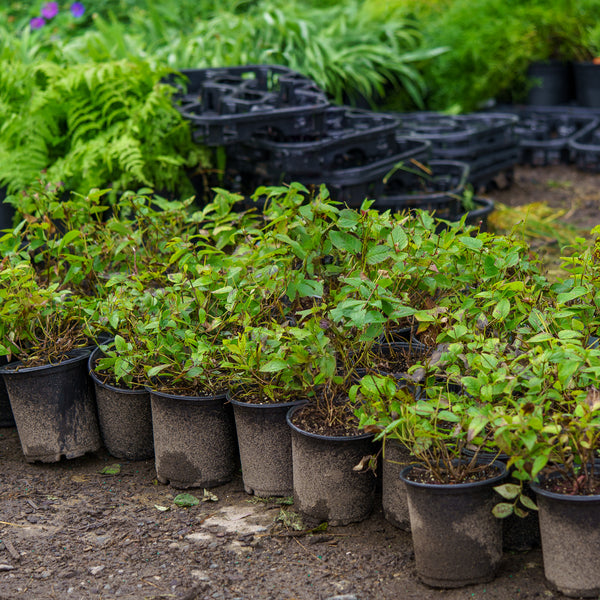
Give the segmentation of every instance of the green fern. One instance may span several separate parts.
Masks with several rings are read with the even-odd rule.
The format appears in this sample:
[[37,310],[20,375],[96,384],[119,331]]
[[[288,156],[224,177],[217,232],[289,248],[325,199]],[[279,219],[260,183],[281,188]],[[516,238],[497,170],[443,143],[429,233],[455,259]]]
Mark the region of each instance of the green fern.
[[5,120],[0,127],[0,180],[13,193],[23,189],[38,178],[40,170],[46,169],[49,181],[63,181],[68,189],[83,193],[93,187],[111,187],[116,191],[143,186],[152,186],[172,192],[191,193],[185,173],[186,168],[206,163],[208,154],[192,142],[189,127],[171,104],[172,88],[159,82],[170,70],[151,66],[147,62],[114,61],[103,63],[88,63],[63,67],[54,63],[42,62],[30,71],[34,83],[28,103],[15,94],[3,104]]

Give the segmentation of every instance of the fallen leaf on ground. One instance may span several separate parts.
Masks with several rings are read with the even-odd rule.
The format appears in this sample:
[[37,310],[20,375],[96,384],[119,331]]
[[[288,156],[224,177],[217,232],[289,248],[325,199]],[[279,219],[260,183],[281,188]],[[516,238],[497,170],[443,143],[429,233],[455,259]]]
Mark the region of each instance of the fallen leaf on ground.
[[200,501],[194,496],[187,493],[183,493],[176,496],[173,501],[176,505],[184,507],[190,507],[198,505]]
[[103,468],[100,472],[101,474],[112,475],[116,475],[120,474],[121,470],[121,465],[117,463],[110,465]]
[[203,494],[202,501],[204,502],[209,501],[213,502],[217,502],[219,499],[215,494],[205,489],[203,490]]

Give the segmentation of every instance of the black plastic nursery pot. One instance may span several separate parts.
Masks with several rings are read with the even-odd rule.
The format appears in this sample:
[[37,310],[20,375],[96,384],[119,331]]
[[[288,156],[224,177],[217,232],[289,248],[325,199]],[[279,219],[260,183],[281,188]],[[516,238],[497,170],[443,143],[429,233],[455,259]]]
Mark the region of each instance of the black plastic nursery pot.
[[[528,551],[535,548],[539,548],[541,543],[540,536],[540,530],[537,510],[529,510],[526,517],[520,517],[513,513],[505,518],[501,519],[502,527],[503,550],[509,552],[513,551],[518,552]],[[489,462],[496,460],[505,464],[508,462],[509,458],[505,453],[479,452],[478,457],[485,462]],[[508,483],[520,485],[520,481],[513,477],[513,473],[511,469],[507,467],[508,475],[507,474]],[[533,501],[535,500],[533,492],[525,487],[523,493]],[[467,449],[463,450],[464,455],[470,459],[473,457],[473,452]]]
[[150,393],[144,389],[128,389],[112,386],[102,381],[93,369],[97,359],[102,355],[100,349],[95,349],[90,356],[88,365],[89,371],[95,387],[99,426],[102,440],[107,450],[112,456],[134,461],[152,458],[154,454]]
[[293,402],[257,404],[250,401],[243,401],[227,396],[233,407],[241,463],[244,488],[246,492],[260,497],[283,496],[291,496],[293,492],[292,443],[291,430],[286,421],[287,412],[293,407],[304,403],[304,401]]
[[63,457],[72,459],[97,450],[101,447],[93,385],[87,371],[89,351],[78,351],[71,357],[59,363],[33,367],[24,367],[19,363],[12,362],[0,368],[8,393],[25,459],[29,462],[57,462]]
[[[2,378],[0,378],[0,427],[13,427],[15,424],[14,418],[7,390],[4,382]],[[6,357],[0,355],[0,366],[6,365],[7,363]]]
[[8,229],[12,229],[13,225],[13,221],[15,214],[15,210],[12,205],[5,202],[6,196],[6,187],[0,187],[0,230]]
[[205,397],[183,396],[150,390],[156,471],[158,480],[162,483],[170,483],[173,487],[184,489],[194,487],[213,487],[229,482],[236,471],[238,462],[235,431],[232,412],[226,402],[226,394]]
[[332,437],[311,433],[303,430],[294,424],[294,416],[303,406],[291,407],[286,418],[292,433],[292,446],[294,507],[300,513],[307,524],[326,522],[332,526],[340,526],[364,520],[373,510],[375,499],[375,475],[372,471],[358,472],[353,469],[364,456],[376,454],[373,435],[367,434],[344,437],[340,436]]
[[575,94],[577,103],[582,107],[600,108],[600,64],[593,62],[577,62],[573,64],[575,81]]
[[493,466],[499,474],[489,479],[459,484],[438,484],[413,481],[410,475],[416,465],[407,466],[399,475],[406,486],[411,529],[415,556],[417,573],[422,582],[431,587],[453,588],[491,581],[495,577],[502,555],[502,524],[493,515],[491,510],[500,497],[495,494],[493,487],[500,484],[506,476],[506,466],[500,462],[493,462]]
[[527,96],[527,104],[538,106],[553,106],[567,104],[573,100],[575,96],[575,90],[572,64],[569,62],[554,60],[547,61],[538,61],[531,64],[526,72],[531,83],[531,87]]
[[559,494],[544,489],[538,481],[530,484],[536,495],[539,512],[539,518],[543,559],[545,576],[551,586],[557,589],[566,596],[581,598],[598,598],[600,594],[600,512],[600,495],[587,496]]
[[384,518],[395,526],[405,531],[410,531],[410,521],[406,485],[400,478],[400,474],[413,460],[408,449],[395,439],[387,439],[384,443],[381,478],[382,490],[382,505]]

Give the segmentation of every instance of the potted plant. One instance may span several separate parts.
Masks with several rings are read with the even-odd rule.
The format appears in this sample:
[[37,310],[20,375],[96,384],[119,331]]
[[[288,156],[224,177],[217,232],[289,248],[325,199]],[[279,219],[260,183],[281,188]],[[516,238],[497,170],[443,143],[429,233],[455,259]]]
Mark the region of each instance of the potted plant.
[[[490,418],[489,407],[476,403],[466,396],[444,391],[442,386],[432,386],[424,397],[400,404],[397,435],[415,457],[416,463],[405,467],[400,476],[407,488],[409,515],[418,576],[425,583],[433,587],[458,587],[492,580],[497,572],[502,554],[502,525],[491,512],[495,502],[494,488],[506,478],[506,466],[493,458],[480,453],[479,448],[489,448],[489,435],[485,430]],[[464,449],[469,446],[478,448],[471,456],[465,458]]]
[[230,371],[232,384],[228,397],[233,406],[245,491],[260,496],[290,496],[293,492],[292,459],[292,433],[286,422],[286,415],[290,408],[306,402],[303,387],[304,377],[297,371],[309,369],[311,354],[306,342],[306,334],[302,329],[272,322],[267,326],[247,327],[235,337],[223,340],[224,367]]
[[88,368],[95,387],[98,418],[102,440],[108,452],[113,456],[130,460],[140,460],[153,457],[154,453],[150,395],[146,387],[149,382],[144,369],[147,359],[144,347],[136,344],[137,336],[144,333],[145,325],[160,308],[150,285],[156,279],[156,273],[146,271],[139,276],[116,276],[106,282],[107,291],[99,303],[94,317],[100,327],[107,332],[109,339],[94,350],[89,357]]
[[178,273],[170,276],[170,281],[154,292],[159,310],[144,325],[144,330],[137,332],[135,342],[146,355],[145,371],[149,384],[157,478],[162,482],[180,488],[195,487],[212,487],[230,481],[237,467],[237,452],[232,410],[225,400],[228,387],[228,375],[221,366],[221,346],[224,335],[221,305],[212,291],[202,292],[199,288],[206,283],[203,278],[193,281]]
[[600,28],[595,20],[591,23],[586,23],[581,36],[583,48],[581,52],[574,59],[573,67],[574,71],[575,91],[575,97],[578,104],[585,107],[591,107],[596,108],[600,106],[600,67]]
[[[595,556],[589,549],[598,544],[598,524],[600,520],[600,483],[598,475],[597,451],[600,443],[600,394],[595,386],[600,365],[600,351],[594,347],[586,347],[573,330],[563,330],[561,338],[544,335],[537,344],[536,361],[540,374],[545,375],[532,382],[532,392],[514,400],[513,407],[498,418],[495,436],[498,446],[511,457],[509,462],[519,479],[530,482],[537,497],[545,575],[548,581],[565,595],[575,597],[596,597],[600,591],[600,581]],[[519,490],[514,490],[512,497],[517,498]]]
[[1,317],[0,322],[0,353],[10,361],[0,369],[9,397],[25,458],[29,461],[55,462],[62,457],[73,458],[99,449],[100,443],[94,395],[86,370],[91,332],[86,329],[86,309],[93,309],[94,299],[75,295],[69,289],[60,289],[58,284],[41,285],[36,279],[35,271],[29,262],[20,262],[12,266],[6,266],[0,272]]

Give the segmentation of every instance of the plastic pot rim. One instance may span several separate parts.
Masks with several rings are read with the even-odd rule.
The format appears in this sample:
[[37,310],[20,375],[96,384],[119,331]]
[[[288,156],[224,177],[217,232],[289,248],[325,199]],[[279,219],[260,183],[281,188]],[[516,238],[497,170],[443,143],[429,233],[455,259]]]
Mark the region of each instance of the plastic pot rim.
[[491,478],[461,483],[454,483],[446,484],[417,482],[407,478],[408,473],[414,468],[418,466],[423,466],[423,463],[416,462],[402,469],[399,475],[400,479],[407,485],[414,488],[427,489],[434,493],[437,491],[446,494],[455,492],[460,493],[463,491],[480,487],[484,487],[499,483],[506,477],[508,473],[506,465],[500,461],[494,461],[490,463],[484,460],[477,463],[480,464],[487,464],[498,469],[500,473]]
[[359,440],[368,440],[374,438],[374,434],[365,433],[356,435],[342,436],[331,436],[313,433],[300,428],[291,421],[296,411],[306,406],[308,402],[291,407],[286,415],[286,421],[289,427],[294,431],[306,437],[325,441],[342,442],[347,442]]
[[91,350],[82,348],[82,349],[74,351],[75,355],[59,362],[51,363],[47,363],[42,365],[30,367],[22,367],[22,361],[17,361],[11,362],[4,365],[0,366],[0,375],[13,375],[35,373],[54,368],[61,367],[67,367],[75,363],[86,361],[88,360]]
[[560,475],[555,473],[547,476],[538,477],[537,479],[529,482],[529,486],[536,494],[546,498],[558,501],[572,503],[600,503],[600,494],[592,495],[577,495],[563,494],[547,490],[541,487],[541,482],[546,480],[560,477]]

